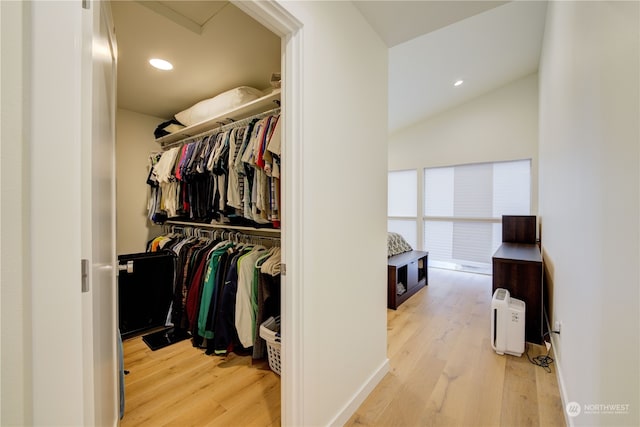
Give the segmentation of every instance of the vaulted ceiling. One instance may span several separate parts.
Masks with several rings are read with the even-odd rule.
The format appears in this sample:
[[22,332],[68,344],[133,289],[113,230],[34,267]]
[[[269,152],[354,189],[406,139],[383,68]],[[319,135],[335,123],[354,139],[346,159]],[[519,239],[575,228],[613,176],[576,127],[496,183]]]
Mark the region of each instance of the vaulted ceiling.
[[[537,71],[543,33],[546,1],[480,1],[354,1],[355,5],[389,48],[389,115],[390,133],[519,78]],[[247,85],[263,90],[269,88],[271,74],[280,71],[280,39],[228,1],[112,1],[118,49],[118,107],[164,118],[168,118],[201,100],[238,86]],[[152,57],[160,57],[171,61],[175,68],[170,72],[153,69],[147,62]],[[453,82],[463,78],[464,84],[454,88]]]
[[506,1],[436,1],[432,0],[418,1],[370,1],[363,0],[354,2],[355,5],[388,46],[391,47],[455,23],[477,14],[509,2]]
[[[546,12],[546,1],[512,1],[490,8],[391,47],[389,53],[389,129],[391,133],[425,119],[513,81],[537,72],[541,52]],[[408,8],[425,7],[438,11],[452,2],[419,2],[414,6],[408,4]],[[453,86],[458,79],[464,82],[458,86]],[[485,2],[490,6],[497,2]],[[468,12],[474,12],[476,8],[470,8]]]

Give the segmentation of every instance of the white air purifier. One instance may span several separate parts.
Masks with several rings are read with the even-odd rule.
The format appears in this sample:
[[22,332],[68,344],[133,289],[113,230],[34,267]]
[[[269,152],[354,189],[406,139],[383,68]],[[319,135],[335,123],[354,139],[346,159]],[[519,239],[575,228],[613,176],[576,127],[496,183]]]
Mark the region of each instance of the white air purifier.
[[525,303],[521,300],[511,298],[508,290],[501,288],[497,288],[493,295],[491,307],[491,346],[499,355],[508,354],[520,357],[524,351],[525,347]]

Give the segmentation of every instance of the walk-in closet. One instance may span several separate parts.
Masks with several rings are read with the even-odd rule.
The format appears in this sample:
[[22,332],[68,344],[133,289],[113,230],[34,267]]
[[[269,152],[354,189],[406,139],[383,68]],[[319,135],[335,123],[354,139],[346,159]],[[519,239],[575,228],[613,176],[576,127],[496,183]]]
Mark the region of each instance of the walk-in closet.
[[[118,314],[122,342],[123,382],[121,413],[122,426],[195,425],[279,425],[281,419],[279,345],[281,249],[280,235],[284,225],[281,216],[281,39],[228,1],[132,1],[111,3],[118,49],[118,87],[116,129],[116,246],[119,268]],[[148,61],[153,58],[172,62],[173,70],[154,69]]]

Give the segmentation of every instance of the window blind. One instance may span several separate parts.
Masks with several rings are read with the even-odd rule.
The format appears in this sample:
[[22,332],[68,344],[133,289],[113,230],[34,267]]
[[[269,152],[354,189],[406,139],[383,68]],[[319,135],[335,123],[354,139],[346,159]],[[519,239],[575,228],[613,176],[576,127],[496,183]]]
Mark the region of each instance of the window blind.
[[458,266],[490,267],[491,258],[501,241],[501,228],[500,223],[502,215],[530,215],[530,160],[488,163],[424,169],[424,248],[430,252],[430,259],[454,264]]
[[392,171],[388,173],[388,231],[395,232],[403,236],[407,242],[413,249],[417,249],[418,237],[417,229],[418,221],[418,214],[417,210],[418,204],[418,192],[417,188],[418,180],[417,176],[418,170],[414,170]]

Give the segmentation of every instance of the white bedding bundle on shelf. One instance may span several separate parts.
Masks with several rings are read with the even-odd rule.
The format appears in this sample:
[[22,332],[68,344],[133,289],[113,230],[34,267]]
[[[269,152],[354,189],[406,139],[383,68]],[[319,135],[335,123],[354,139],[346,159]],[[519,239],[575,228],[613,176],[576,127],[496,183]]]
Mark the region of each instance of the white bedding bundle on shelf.
[[190,126],[217,116],[260,98],[264,95],[262,91],[248,86],[241,86],[219,94],[219,95],[199,102],[191,107],[176,114],[174,118],[186,126]]

